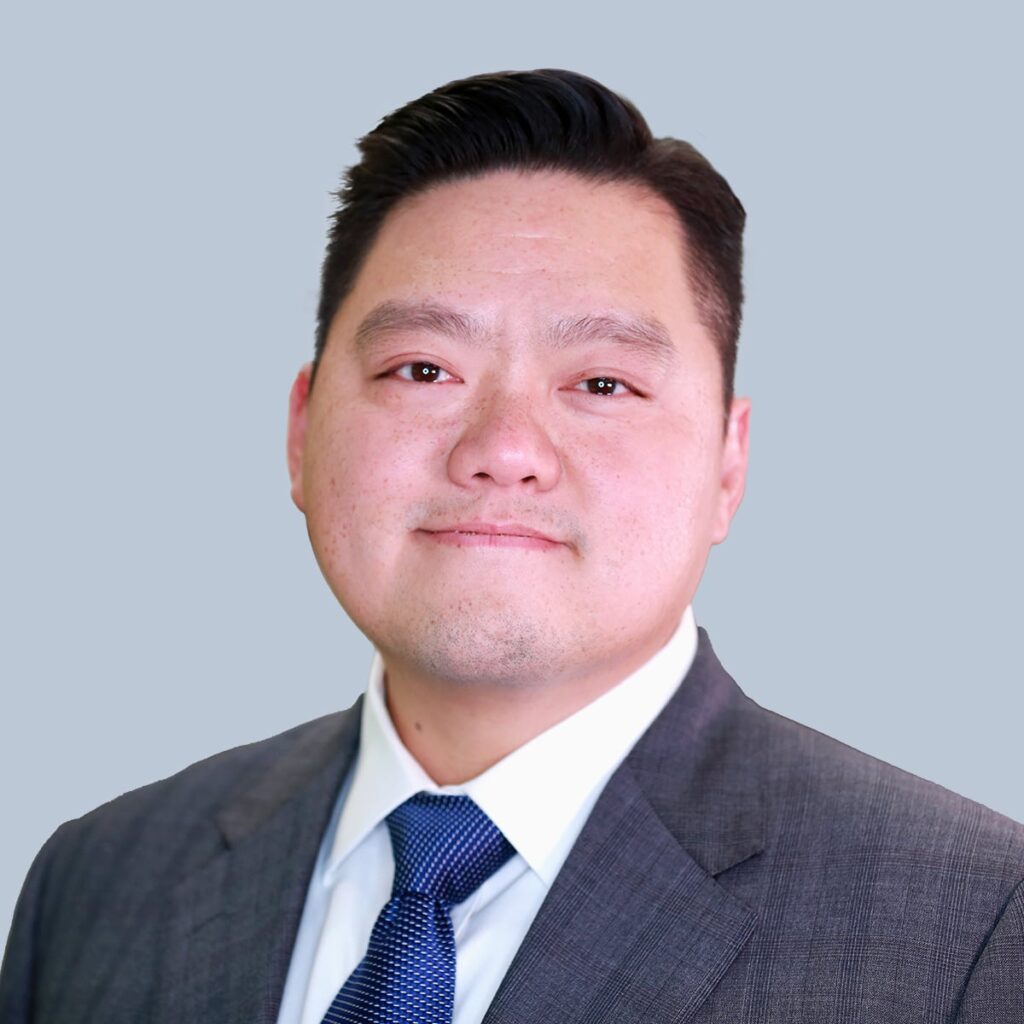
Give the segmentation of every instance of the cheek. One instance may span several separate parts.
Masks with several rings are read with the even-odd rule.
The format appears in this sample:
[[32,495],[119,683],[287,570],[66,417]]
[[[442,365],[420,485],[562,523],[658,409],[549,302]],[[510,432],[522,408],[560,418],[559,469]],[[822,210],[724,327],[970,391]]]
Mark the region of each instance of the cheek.
[[593,544],[599,545],[602,571],[619,578],[620,585],[628,586],[630,580],[653,582],[677,577],[703,545],[708,528],[713,468],[705,447],[695,441],[694,435],[680,432],[660,433],[656,436],[646,435],[592,449],[586,463],[583,516]]
[[436,474],[441,444],[435,433],[402,416],[381,416],[379,410],[354,408],[349,415],[319,422],[309,441],[309,458],[304,470],[307,489],[307,517],[323,545],[348,545],[355,548],[358,558],[374,554],[366,548],[372,538],[377,553],[386,542],[384,535],[398,537],[408,528],[412,505],[423,496],[425,479]]

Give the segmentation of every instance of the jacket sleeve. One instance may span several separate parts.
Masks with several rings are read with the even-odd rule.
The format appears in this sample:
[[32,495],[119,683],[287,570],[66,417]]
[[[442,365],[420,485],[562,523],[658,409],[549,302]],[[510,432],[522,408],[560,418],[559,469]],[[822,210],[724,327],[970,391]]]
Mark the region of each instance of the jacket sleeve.
[[65,826],[61,826],[50,838],[38,853],[30,868],[17,902],[0,972],[0,1024],[27,1024],[34,1020],[33,1010],[35,981],[39,953],[41,908],[54,853],[64,834]]
[[969,976],[955,1020],[956,1024],[1024,1024],[1024,881],[1014,891],[1000,915]]

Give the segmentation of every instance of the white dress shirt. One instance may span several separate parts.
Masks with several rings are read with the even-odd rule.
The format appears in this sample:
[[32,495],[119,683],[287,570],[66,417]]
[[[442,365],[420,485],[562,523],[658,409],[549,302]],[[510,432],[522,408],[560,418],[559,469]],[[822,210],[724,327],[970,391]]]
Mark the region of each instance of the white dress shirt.
[[517,852],[469,898],[450,909],[456,943],[456,980],[453,1024],[480,1024],[516,952],[609,777],[669,700],[692,664],[698,641],[691,605],[668,643],[630,676],[575,713],[541,733],[474,778],[460,785],[437,786],[400,741],[386,708],[384,670],[379,653],[374,659],[362,711],[359,753],[341,791],[314,870],[284,992],[278,1024],[318,1024],[341,986],[365,955],[373,925],[391,894],[394,864],[386,816],[417,792],[469,795],[506,836]]

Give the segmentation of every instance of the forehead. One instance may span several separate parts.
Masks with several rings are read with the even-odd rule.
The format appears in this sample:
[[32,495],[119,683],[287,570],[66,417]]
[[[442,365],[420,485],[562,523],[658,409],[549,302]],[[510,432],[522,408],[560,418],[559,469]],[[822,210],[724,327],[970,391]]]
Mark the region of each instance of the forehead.
[[401,202],[385,219],[344,306],[345,319],[363,315],[382,299],[441,300],[494,320],[528,316],[590,315],[613,310],[691,325],[698,319],[687,275],[683,232],[676,214],[664,200],[639,185],[592,181],[564,172],[502,171],[437,186]]

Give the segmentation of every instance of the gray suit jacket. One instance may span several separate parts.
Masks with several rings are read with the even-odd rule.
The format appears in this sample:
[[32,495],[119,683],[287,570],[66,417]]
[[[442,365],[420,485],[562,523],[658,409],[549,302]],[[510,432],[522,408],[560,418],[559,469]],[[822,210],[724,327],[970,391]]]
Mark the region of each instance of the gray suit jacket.
[[[719,663],[702,628],[696,657],[684,684],[608,783],[521,946],[487,1014],[486,1024],[625,1024],[812,1022],[1024,1024],[1024,827],[763,709],[745,697]],[[184,1024],[271,1024],[275,1020],[312,866],[332,802],[358,745],[359,703],[350,709],[194,765],[176,776],[124,796],[59,829],[41,851],[24,885],[0,978],[1,1024],[73,1022]]]

